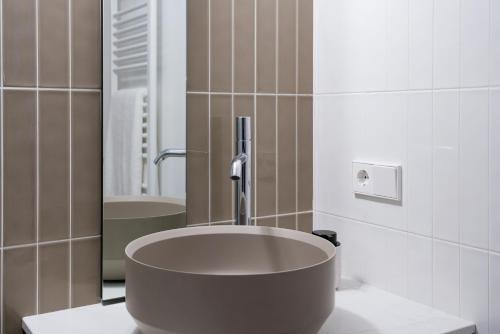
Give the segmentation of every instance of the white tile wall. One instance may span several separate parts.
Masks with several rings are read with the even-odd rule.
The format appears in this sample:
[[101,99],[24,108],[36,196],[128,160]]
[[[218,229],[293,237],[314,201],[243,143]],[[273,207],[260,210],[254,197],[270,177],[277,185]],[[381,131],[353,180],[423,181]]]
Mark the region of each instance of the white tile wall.
[[[500,0],[315,0],[315,227],[337,230],[344,247],[343,274],[375,285],[395,293],[477,322],[479,333],[500,333],[500,195],[500,97]],[[351,184],[351,164],[353,160],[397,163],[403,165],[403,199],[400,204],[354,196]]]

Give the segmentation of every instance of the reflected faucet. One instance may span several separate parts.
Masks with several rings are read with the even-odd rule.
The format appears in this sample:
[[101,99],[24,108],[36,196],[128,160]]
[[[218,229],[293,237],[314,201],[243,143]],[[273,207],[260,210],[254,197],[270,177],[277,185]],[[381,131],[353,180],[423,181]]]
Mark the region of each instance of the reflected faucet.
[[251,198],[252,194],[251,189],[251,175],[252,171],[251,167],[252,163],[251,156],[251,121],[249,117],[236,117],[236,153],[231,163],[230,170],[230,179],[236,182],[235,203],[235,225],[253,225],[251,218]]
[[158,153],[158,154],[154,160],[154,164],[157,165],[164,160],[170,157],[186,157],[186,150],[180,149],[165,149]]

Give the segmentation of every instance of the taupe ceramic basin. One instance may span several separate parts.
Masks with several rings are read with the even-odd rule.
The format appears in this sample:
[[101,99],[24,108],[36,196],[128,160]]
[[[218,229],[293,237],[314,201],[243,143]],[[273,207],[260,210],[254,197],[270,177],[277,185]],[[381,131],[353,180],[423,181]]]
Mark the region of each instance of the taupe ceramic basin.
[[146,196],[122,196],[118,197],[105,197],[103,207],[103,280],[110,281],[124,280],[125,276],[125,267],[124,250],[128,243],[142,236],[157,232],[186,226],[186,212],[184,201],[176,199],[164,197]]
[[325,240],[306,233],[278,228],[239,226],[218,226],[185,228],[157,233],[140,238],[130,243],[126,249],[126,307],[136,322],[144,334],[272,334],[316,334],[334,307],[334,271],[335,247]]

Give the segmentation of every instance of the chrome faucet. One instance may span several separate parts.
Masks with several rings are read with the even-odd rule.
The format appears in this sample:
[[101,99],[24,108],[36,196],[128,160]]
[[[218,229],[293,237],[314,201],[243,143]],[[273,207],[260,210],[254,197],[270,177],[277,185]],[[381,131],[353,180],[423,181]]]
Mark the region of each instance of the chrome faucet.
[[165,149],[158,153],[158,154],[154,160],[154,164],[157,165],[164,160],[170,157],[185,157],[186,155],[186,150],[180,149]]
[[252,196],[251,187],[252,164],[251,153],[251,121],[249,117],[236,117],[236,154],[231,163],[230,174],[230,178],[236,182],[235,205],[235,225],[253,225],[251,218],[251,200]]

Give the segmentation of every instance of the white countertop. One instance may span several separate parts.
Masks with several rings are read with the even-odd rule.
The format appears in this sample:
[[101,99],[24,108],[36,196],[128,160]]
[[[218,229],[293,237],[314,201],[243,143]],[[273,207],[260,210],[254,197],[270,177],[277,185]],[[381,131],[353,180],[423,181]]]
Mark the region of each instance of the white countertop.
[[[336,293],[336,306],[334,311],[318,334],[453,334],[475,334],[475,327],[472,322],[461,319],[383,291],[366,285],[342,289]],[[127,311],[124,303],[105,306],[99,304],[23,318],[23,328],[27,334],[105,334],[109,333],[120,334],[140,334],[133,320]]]

